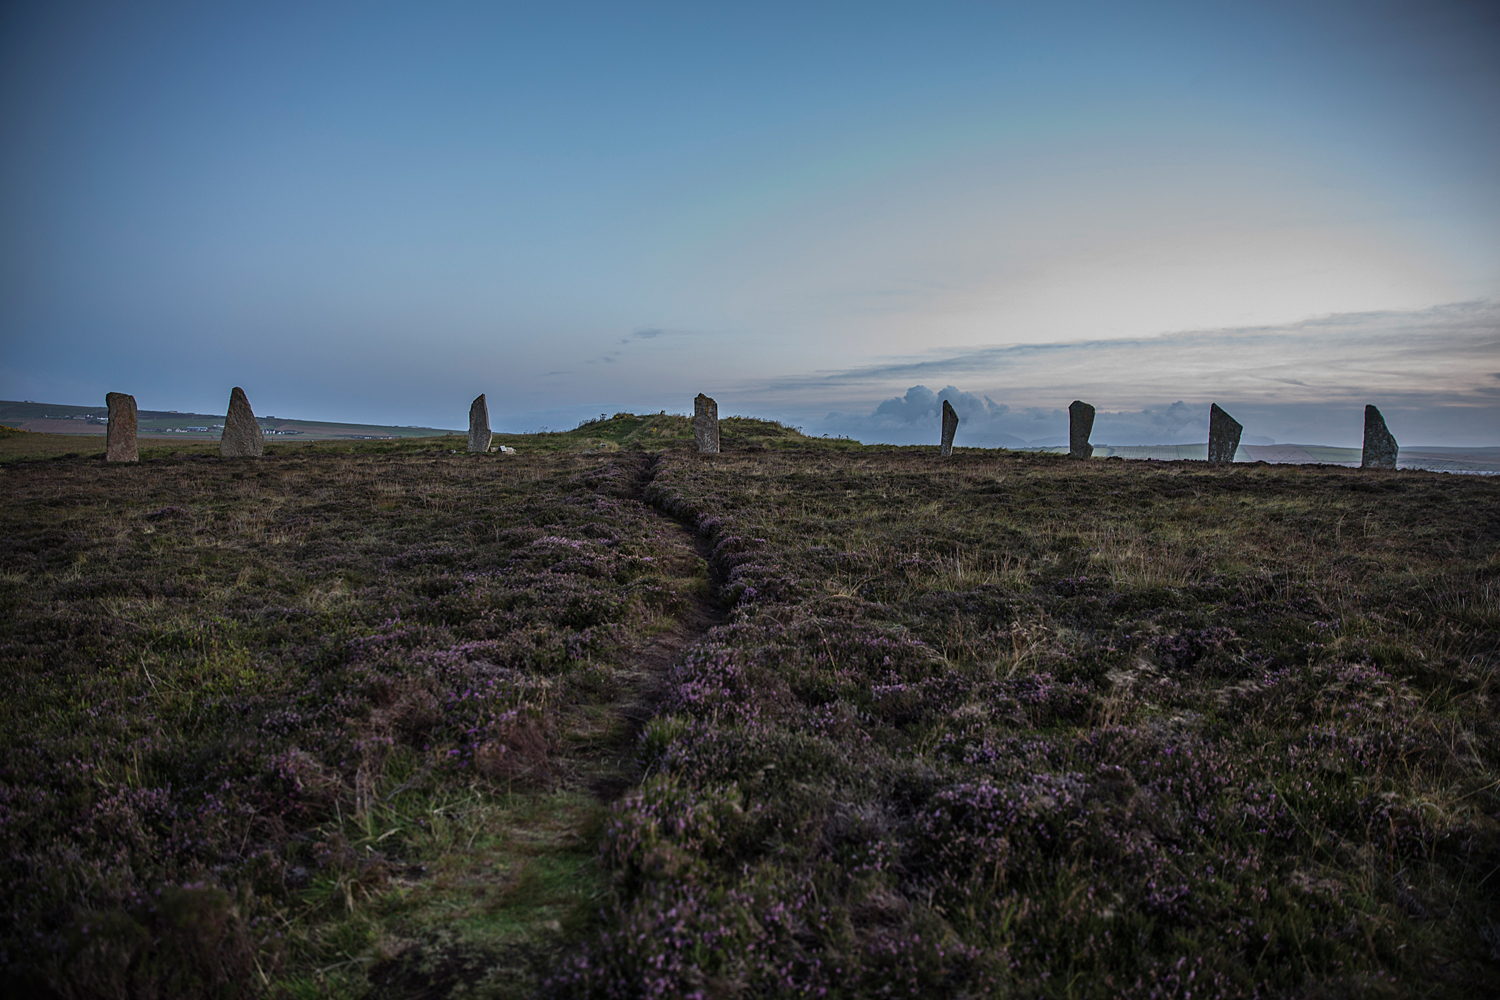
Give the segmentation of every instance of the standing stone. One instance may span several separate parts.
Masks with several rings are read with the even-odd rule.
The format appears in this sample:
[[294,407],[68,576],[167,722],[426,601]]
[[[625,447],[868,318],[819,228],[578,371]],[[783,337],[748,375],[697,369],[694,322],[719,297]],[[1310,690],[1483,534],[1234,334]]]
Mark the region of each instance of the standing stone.
[[718,412],[716,401],[700,392],[695,398],[695,414],[693,422],[694,435],[698,453],[719,453],[720,449]]
[[948,400],[944,400],[942,406],[942,425],[941,456],[946,457],[951,456],[954,437],[959,423],[958,416]]
[[492,438],[492,433],[489,426],[486,396],[481,394],[472,402],[469,417],[469,428],[467,449],[469,453],[488,453]]
[[1076,400],[1069,405],[1070,425],[1070,458],[1087,459],[1092,458],[1093,448],[1089,440],[1095,417],[1095,406]]
[[1364,435],[1361,468],[1396,468],[1398,452],[1397,442],[1389,431],[1381,413],[1374,405],[1367,405],[1365,409]]
[[1212,464],[1224,464],[1233,462],[1243,430],[1242,425],[1215,404],[1211,404],[1208,450],[1208,461]]
[[225,458],[262,457],[264,450],[264,436],[245,393],[239,386],[232,389],[220,444],[220,455]]
[[136,402],[131,394],[110,392],[105,395],[108,415],[106,462],[138,462],[137,435],[138,420]]

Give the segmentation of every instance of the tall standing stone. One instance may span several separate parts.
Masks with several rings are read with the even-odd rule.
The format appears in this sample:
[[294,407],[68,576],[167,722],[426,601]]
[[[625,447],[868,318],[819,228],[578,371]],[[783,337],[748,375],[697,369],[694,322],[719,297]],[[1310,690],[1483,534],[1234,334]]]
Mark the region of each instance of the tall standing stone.
[[245,393],[240,387],[233,387],[231,394],[220,444],[221,457],[229,458],[250,457],[262,457],[264,450],[264,436]]
[[1076,400],[1069,405],[1070,427],[1070,458],[1087,459],[1092,458],[1093,448],[1089,440],[1095,418],[1095,406]]
[[491,445],[492,434],[489,424],[486,398],[483,393],[472,401],[469,417],[469,428],[467,449],[469,453],[487,453]]
[[122,393],[110,392],[105,395],[108,414],[106,462],[138,462],[137,433],[138,422],[136,401],[132,395]]
[[693,423],[694,436],[698,452],[703,453],[719,453],[720,449],[718,412],[716,401],[700,392],[695,398],[695,413]]
[[1224,464],[1233,462],[1242,434],[1242,425],[1215,404],[1211,405],[1208,451],[1208,461],[1212,464]]
[[942,423],[941,456],[946,457],[951,456],[954,437],[959,423],[958,416],[948,400],[944,400],[942,404]]
[[1398,453],[1397,442],[1389,431],[1381,413],[1374,405],[1366,405],[1365,412],[1364,433],[1361,468],[1396,468]]

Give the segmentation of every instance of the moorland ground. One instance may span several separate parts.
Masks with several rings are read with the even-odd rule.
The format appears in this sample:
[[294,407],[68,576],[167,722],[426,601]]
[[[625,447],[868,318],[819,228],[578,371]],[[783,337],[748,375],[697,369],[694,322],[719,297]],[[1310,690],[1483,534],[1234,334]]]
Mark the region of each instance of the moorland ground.
[[0,961],[9,984],[59,996],[1407,996],[1470,996],[1500,991],[1500,739],[1493,705],[1500,640],[1500,484],[1493,479],[1324,467],[1090,461],[1004,452],[870,447],[816,440],[754,421],[724,421],[725,455],[693,455],[684,418],[616,416],[561,434],[508,438],[518,456],[466,456],[458,439],[336,446],[276,444],[257,462],[163,447],[132,467],[32,453],[0,465],[0,658],[7,690],[0,709]]

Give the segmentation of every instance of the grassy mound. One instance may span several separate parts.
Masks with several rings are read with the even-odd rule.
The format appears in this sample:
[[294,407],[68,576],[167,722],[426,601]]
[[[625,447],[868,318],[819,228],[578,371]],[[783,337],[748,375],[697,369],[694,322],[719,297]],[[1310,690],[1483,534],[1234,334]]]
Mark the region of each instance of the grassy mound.
[[[682,447],[693,443],[692,417],[662,413],[654,415],[640,415],[621,413],[584,422],[572,430],[525,435],[496,434],[495,442],[529,450],[558,451],[606,451],[622,449],[653,449]],[[809,446],[816,440],[821,446],[827,442],[806,437],[799,430],[771,421],[745,417],[727,417],[720,420],[720,440],[722,449]]]

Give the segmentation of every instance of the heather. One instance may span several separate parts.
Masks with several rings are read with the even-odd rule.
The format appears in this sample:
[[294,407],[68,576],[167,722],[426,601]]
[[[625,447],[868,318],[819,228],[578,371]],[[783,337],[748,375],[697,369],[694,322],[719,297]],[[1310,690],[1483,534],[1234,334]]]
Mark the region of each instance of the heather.
[[430,442],[415,446],[286,448],[260,462],[182,453],[119,467],[77,458],[6,465],[0,556],[0,650],[7,690],[0,729],[1,963],[10,988],[58,996],[409,995],[459,982],[525,996],[574,928],[594,919],[591,898],[601,885],[593,844],[603,805],[634,779],[632,746],[655,698],[656,661],[671,658],[705,604],[704,564],[685,531],[638,499],[646,456],[468,456]]
[[685,417],[614,415],[561,434],[496,436],[518,455],[464,456],[460,438],[354,446],[274,445],[259,463],[163,450],[128,468],[79,457],[8,461],[0,559],[0,656],[7,684],[0,762],[4,966],[8,982],[60,996],[1262,996],[1468,996],[1500,991],[1500,839],[1494,680],[1500,631],[1500,491],[1491,479],[1336,468],[1094,461],[993,451],[857,447],[751,421],[723,421],[724,455],[693,455]]
[[647,492],[656,503],[709,535],[713,578],[732,613],[673,668],[661,712],[642,741],[650,777],[612,810],[603,843],[614,893],[607,928],[550,983],[559,996],[1295,996],[1472,995],[1498,988],[1496,734],[1492,704],[1500,607],[1500,498],[1491,482],[1424,474],[1111,462],[972,452],[942,462],[930,450],[866,451],[852,456],[789,451],[664,459]]

